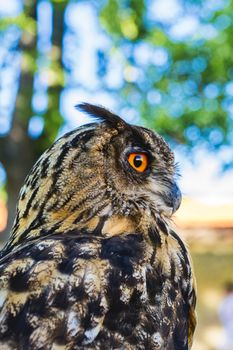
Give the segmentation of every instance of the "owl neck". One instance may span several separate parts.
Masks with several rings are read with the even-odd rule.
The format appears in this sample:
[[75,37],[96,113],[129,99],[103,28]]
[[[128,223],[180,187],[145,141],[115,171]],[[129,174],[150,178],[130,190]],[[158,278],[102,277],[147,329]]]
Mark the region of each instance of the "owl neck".
[[[95,215],[91,217],[84,211],[80,211],[72,214],[66,213],[59,211],[53,213],[49,213],[49,216],[39,217],[38,222],[35,220],[33,225],[17,225],[17,220],[13,229],[11,238],[6,248],[6,250],[24,243],[26,241],[57,234],[65,234],[74,233],[78,235],[83,234],[91,234],[96,236],[107,237],[117,236],[123,234],[143,233],[145,235],[145,239],[153,246],[161,244],[162,237],[168,235],[169,229],[165,219],[158,215],[159,216],[152,215],[150,211],[144,210],[140,212],[136,212],[129,215],[120,214],[116,213],[114,214],[111,207],[107,205],[103,210],[97,211]],[[54,225],[50,225],[52,221]]]

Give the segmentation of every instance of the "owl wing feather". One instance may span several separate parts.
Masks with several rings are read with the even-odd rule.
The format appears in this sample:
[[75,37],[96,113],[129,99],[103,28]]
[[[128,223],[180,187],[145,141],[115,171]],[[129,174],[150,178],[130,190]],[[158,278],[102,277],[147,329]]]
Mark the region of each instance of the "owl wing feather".
[[[123,338],[122,334],[116,334],[113,338],[103,324],[108,322],[110,329],[112,320],[108,316],[108,311],[111,307],[111,314],[114,315],[113,303],[118,308],[124,308],[139,293],[142,286],[140,272],[133,278],[133,264],[139,262],[141,254],[141,248],[136,236],[124,238],[115,237],[104,241],[92,236],[74,236],[66,234],[37,240],[19,248],[0,260],[0,306],[0,347],[8,349],[54,349],[59,345],[67,349],[82,349],[82,345],[86,350],[95,338],[96,349],[117,349]],[[98,343],[98,337],[101,333],[101,341]],[[137,311],[129,310],[133,315]]]

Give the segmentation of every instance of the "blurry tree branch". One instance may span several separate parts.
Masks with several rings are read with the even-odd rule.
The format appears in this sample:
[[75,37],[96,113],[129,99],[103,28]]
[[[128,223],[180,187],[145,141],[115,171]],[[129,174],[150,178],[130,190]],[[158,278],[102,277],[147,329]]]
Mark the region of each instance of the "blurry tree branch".
[[[15,207],[19,190],[26,175],[35,160],[35,156],[33,152],[32,143],[28,133],[28,124],[32,113],[31,100],[32,100],[34,73],[34,67],[36,59],[36,32],[23,31],[21,37],[18,48],[22,53],[21,67],[22,66],[20,77],[19,86],[16,102],[16,105],[13,113],[10,131],[6,136],[0,139],[1,144],[0,159],[6,171],[7,175],[8,211],[8,222],[6,230],[6,235],[8,235],[14,219],[15,211]],[[36,7],[37,3],[34,0],[25,4],[25,12],[32,21],[36,21]],[[5,238],[3,234],[1,238]]]
[[[34,75],[37,70],[36,60],[38,55],[36,30],[29,30],[27,25],[22,27],[22,33],[18,47],[22,54],[21,71],[19,82],[19,87],[14,111],[12,117],[12,121],[10,131],[6,136],[0,138],[0,159],[6,171],[7,175],[8,211],[8,222],[5,234],[1,234],[1,239],[5,239],[11,229],[15,213],[15,207],[17,200],[19,190],[28,172],[36,160],[49,144],[53,142],[63,121],[59,108],[60,93],[63,87],[64,77],[62,59],[62,45],[64,26],[64,17],[66,2],[54,2],[53,7],[53,19],[52,26],[53,30],[52,39],[52,47],[50,55],[50,74],[54,74],[54,78],[48,88],[48,107],[46,112],[43,116],[44,120],[44,128],[41,136],[38,140],[32,139],[28,132],[28,128],[31,117],[33,116],[32,103]],[[38,1],[25,1],[24,17],[26,15],[31,25],[29,29],[33,29],[32,23],[36,23],[37,19],[37,7]]]
[[49,72],[48,101],[48,107],[46,112],[44,116],[44,126],[43,131],[41,135],[36,142],[36,146],[39,153],[41,153],[48,147],[49,147],[56,137],[60,127],[64,122],[63,118],[60,113],[60,94],[63,88],[64,84],[64,67],[62,57],[62,47],[64,28],[64,16],[66,5],[67,7],[66,1],[60,2],[53,2],[53,13],[52,26],[53,30],[52,41],[52,48],[50,53],[50,57],[51,63],[50,62]]

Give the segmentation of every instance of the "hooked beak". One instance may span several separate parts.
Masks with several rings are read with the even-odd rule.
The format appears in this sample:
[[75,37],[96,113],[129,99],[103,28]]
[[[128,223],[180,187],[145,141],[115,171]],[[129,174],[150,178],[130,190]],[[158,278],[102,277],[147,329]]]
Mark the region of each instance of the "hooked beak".
[[182,195],[180,190],[176,183],[173,183],[171,191],[171,197],[172,205],[173,211],[172,209],[172,214],[177,211],[180,206],[182,198]]

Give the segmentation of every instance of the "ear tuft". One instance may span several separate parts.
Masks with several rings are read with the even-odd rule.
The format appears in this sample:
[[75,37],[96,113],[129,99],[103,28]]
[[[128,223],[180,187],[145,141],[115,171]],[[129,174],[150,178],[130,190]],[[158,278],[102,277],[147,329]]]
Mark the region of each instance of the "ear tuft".
[[78,110],[82,111],[85,113],[101,122],[104,122],[117,129],[127,127],[128,124],[121,118],[117,115],[111,112],[105,108],[101,106],[89,104],[90,103],[82,103],[75,106]]

